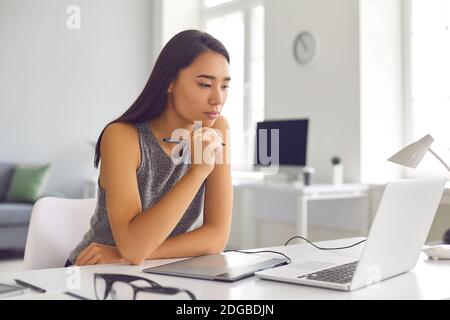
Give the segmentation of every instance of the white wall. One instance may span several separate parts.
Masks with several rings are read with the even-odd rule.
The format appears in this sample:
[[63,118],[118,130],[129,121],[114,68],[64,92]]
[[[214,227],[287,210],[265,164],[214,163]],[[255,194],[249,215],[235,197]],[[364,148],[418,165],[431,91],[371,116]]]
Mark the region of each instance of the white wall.
[[[402,118],[403,110],[403,0],[283,0],[281,5],[274,1],[266,1],[266,118],[285,118],[306,117],[310,119],[310,131],[308,151],[308,165],[316,167],[315,182],[329,182],[331,178],[330,158],[336,154],[343,159],[346,182],[361,182],[380,183],[398,177],[401,172],[399,167],[385,160],[402,147],[403,138]],[[301,30],[308,30],[315,35],[318,43],[318,52],[315,60],[305,66],[297,65],[292,56],[292,44],[295,37]]]
[[[105,124],[125,111],[144,87],[152,68],[152,2],[145,0],[122,1],[118,0],[61,0],[57,1],[49,0],[0,0],[0,161],[43,162],[53,162],[53,172],[47,190],[64,192],[69,197],[81,196],[82,180],[93,173],[93,154],[87,143],[88,140],[96,140]],[[74,4],[81,8],[81,30],[69,30],[66,26],[66,21],[69,16],[66,12],[67,7]]]
[[[278,1],[266,1],[266,92],[265,96],[266,119],[301,118],[306,117],[310,119],[309,141],[307,163],[317,169],[313,182],[331,182],[331,157],[336,155],[342,158],[345,169],[345,182],[355,182],[360,180],[360,131],[359,20],[358,0],[283,0],[282,4]],[[296,35],[303,30],[308,30],[316,36],[318,51],[314,61],[305,66],[297,65],[292,54],[292,45]]]

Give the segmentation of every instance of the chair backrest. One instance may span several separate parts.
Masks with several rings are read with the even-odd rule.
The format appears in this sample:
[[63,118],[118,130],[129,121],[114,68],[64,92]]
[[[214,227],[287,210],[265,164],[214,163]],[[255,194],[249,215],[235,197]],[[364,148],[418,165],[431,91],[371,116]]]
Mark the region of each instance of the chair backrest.
[[96,198],[88,199],[66,199],[51,197],[45,197],[40,199],[34,204],[31,216],[26,243],[24,261],[24,269],[26,270],[63,267],[70,253],[82,239],[83,235],[88,231],[90,219],[94,213],[96,202]]

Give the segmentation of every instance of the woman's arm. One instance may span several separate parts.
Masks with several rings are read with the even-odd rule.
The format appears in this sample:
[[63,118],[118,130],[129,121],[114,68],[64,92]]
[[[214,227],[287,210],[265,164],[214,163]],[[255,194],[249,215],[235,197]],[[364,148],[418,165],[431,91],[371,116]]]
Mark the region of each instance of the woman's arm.
[[101,144],[101,150],[102,158],[100,172],[100,182],[106,193],[106,202],[109,220],[116,245],[122,257],[132,264],[140,264],[152,252],[161,245],[175,227],[189,206],[209,172],[205,170],[206,166],[198,165],[192,166],[190,171],[157,203],[152,207],[142,212],[141,202],[137,182],[136,171],[139,166],[140,150],[138,132],[134,127],[128,124],[117,123],[111,125],[105,130]]
[[[169,238],[169,234],[175,227],[187,209],[208,174],[201,170],[195,170],[194,166],[201,169],[202,165],[193,165],[190,171],[154,206],[143,212],[142,211],[136,176],[136,171],[139,166],[139,158],[140,150],[138,133],[131,125],[118,123],[110,126],[105,130],[101,144],[102,160],[100,170],[100,183],[106,194],[107,209],[116,247],[93,243],[77,256],[76,265],[122,262],[125,260],[133,264],[140,264],[145,258],[149,259],[190,256],[213,253],[222,251],[227,241],[230,226],[232,199],[231,177],[228,150],[223,149],[222,153],[225,164],[216,164],[209,167],[214,168],[206,181],[204,213],[204,223],[202,227],[190,232]],[[218,118],[216,128],[223,132],[223,140],[229,146],[226,134],[228,124],[225,119]]]
[[153,259],[179,257],[196,256],[203,254],[222,252],[228,240],[231,223],[233,198],[230,159],[230,142],[227,138],[227,134],[229,127],[228,123],[224,117],[218,117],[213,128],[218,129],[222,134],[223,139],[227,147],[223,149],[222,158],[222,164],[216,163],[213,170],[206,180],[204,204],[204,221],[203,226],[193,231],[168,238],[155,250],[148,255],[146,259]]
[[[120,255],[132,264],[139,264],[164,242],[176,226],[194,198],[203,182],[214,168],[214,163],[193,164],[189,172],[154,206],[142,212],[141,202],[136,177],[136,171],[139,166],[140,150],[138,132],[132,125],[121,123],[116,123],[106,127],[101,144],[101,150],[102,158],[100,170],[100,183],[106,194],[106,203],[109,220],[116,245]],[[103,250],[101,245],[93,245],[84,250],[77,259],[77,264],[95,263],[93,255],[101,256]],[[210,237],[205,247],[204,236],[201,250],[205,253],[221,249],[221,241],[212,241],[214,237]],[[193,134],[195,139],[203,139],[204,150],[215,138],[203,138],[197,134]],[[208,228],[203,228],[203,232]]]

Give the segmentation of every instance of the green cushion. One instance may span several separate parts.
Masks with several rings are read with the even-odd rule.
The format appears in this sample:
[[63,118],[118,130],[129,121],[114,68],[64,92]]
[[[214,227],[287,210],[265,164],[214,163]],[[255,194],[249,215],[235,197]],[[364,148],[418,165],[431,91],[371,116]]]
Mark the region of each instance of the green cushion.
[[39,197],[41,195],[46,184],[50,167],[50,164],[46,164],[41,166],[19,165],[16,166],[6,197],[5,202],[35,202]]

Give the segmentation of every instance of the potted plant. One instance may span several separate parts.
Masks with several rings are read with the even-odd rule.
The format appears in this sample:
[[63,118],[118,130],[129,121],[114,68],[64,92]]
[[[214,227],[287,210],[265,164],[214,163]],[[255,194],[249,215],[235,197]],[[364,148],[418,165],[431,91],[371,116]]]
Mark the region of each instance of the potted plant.
[[332,171],[333,176],[332,177],[332,181],[334,185],[339,185],[343,184],[343,167],[342,162],[340,157],[336,156],[335,156],[331,158],[332,166]]

